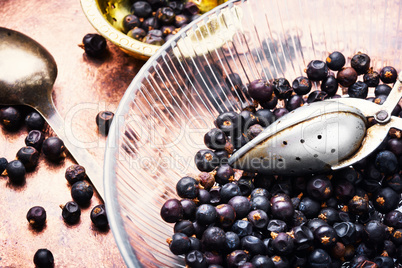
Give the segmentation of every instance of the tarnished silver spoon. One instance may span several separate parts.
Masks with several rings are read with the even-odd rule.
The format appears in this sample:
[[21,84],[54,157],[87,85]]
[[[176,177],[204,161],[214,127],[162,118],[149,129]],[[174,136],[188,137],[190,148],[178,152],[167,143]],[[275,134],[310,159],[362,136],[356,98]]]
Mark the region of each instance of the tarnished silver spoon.
[[66,130],[63,118],[59,114],[56,109],[52,97],[52,90],[57,74],[57,66],[55,61],[51,54],[42,46],[37,42],[29,37],[19,32],[9,29],[0,27],[0,104],[5,105],[27,105],[38,111],[46,120],[49,125],[63,142],[70,153],[79,164],[85,167],[87,175],[102,198],[104,193],[102,169],[96,162],[93,157],[86,149],[76,145],[66,136]]

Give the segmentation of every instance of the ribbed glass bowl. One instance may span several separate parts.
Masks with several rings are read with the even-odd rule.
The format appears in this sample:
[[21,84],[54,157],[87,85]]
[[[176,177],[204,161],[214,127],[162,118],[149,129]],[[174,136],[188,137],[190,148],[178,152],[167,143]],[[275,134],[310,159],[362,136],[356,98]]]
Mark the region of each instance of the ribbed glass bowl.
[[350,59],[358,51],[367,53],[371,58],[371,65],[376,70],[387,65],[395,66],[399,71],[402,65],[402,2],[397,0],[389,1],[358,0],[354,1],[290,0],[245,0],[228,2],[216,8],[188,26],[173,40],[164,45],[144,66],[131,83],[120,104],[109,134],[105,160],[105,172],[106,206],[111,228],[128,267],[185,267],[183,258],[175,256],[170,252],[166,240],[173,232],[173,225],[165,223],[160,217],[161,206],[168,198],[177,198],[174,185],[183,176],[198,173],[194,163],[194,156],[198,150],[204,148],[203,135],[212,127],[215,117],[223,111],[231,110],[240,111],[241,107],[250,103],[240,89],[235,91],[232,80],[224,81],[232,73],[239,74],[244,85],[258,78],[267,79],[285,77],[290,81],[303,74],[309,61],[315,59],[325,60],[328,54],[336,50],[347,56],[347,65],[351,66]]

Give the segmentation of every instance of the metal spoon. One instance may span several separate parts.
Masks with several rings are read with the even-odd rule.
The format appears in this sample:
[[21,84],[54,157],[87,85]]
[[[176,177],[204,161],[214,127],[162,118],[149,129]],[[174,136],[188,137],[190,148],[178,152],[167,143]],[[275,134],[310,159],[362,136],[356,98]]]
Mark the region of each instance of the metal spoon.
[[42,46],[34,40],[27,36],[19,32],[5,28],[0,27],[0,104],[5,105],[27,105],[38,111],[44,118],[60,139],[62,139],[66,147],[77,162],[85,167],[87,175],[95,187],[101,198],[103,198],[104,191],[102,169],[96,162],[93,157],[85,148],[79,147],[72,143],[66,135],[64,120],[57,111],[53,102],[52,95],[52,90],[57,74],[57,66],[55,61],[51,54]]

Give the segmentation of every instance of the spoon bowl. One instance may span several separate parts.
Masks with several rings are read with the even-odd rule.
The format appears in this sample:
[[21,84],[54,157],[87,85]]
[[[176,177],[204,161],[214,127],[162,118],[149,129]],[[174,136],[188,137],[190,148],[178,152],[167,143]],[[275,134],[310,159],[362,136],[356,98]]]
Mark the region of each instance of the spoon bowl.
[[0,95],[1,103],[9,105],[19,104],[32,106],[34,108],[41,107],[49,104],[48,100],[51,99],[51,94],[53,85],[57,76],[57,66],[53,57],[47,50],[34,40],[18,32],[4,28],[0,28],[0,60]]
[[52,55],[41,45],[31,38],[19,32],[6,28],[0,27],[0,105],[26,105],[31,107],[38,111],[45,119],[49,125],[63,142],[70,153],[79,164],[85,167],[87,175],[95,187],[99,195],[103,198],[103,179],[102,170],[96,162],[91,154],[80,144],[76,144],[73,139],[69,139],[66,134],[64,120],[59,114],[56,109],[52,97],[52,89],[57,76],[57,65]]

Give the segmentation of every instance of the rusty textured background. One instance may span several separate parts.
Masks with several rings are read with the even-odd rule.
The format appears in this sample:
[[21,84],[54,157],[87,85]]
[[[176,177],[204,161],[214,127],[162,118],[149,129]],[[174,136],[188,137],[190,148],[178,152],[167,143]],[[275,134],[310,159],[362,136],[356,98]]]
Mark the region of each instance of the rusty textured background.
[[[98,162],[102,164],[106,138],[99,134],[95,122],[96,114],[102,110],[115,111],[127,87],[144,62],[130,57],[108,42],[108,56],[100,60],[87,57],[79,45],[84,35],[95,31],[83,14],[78,0],[49,1],[41,0],[30,1],[26,0],[0,0],[0,26],[19,31],[31,37],[48,49],[55,59],[58,66],[58,75],[53,90],[53,97],[58,111],[69,123],[80,141],[87,142],[92,154],[96,154]],[[83,208],[80,223],[71,227],[63,222],[59,205],[71,200],[70,188],[64,177],[65,169],[75,162],[69,157],[57,164],[49,162],[41,155],[38,167],[27,175],[25,184],[18,187],[11,185],[6,176],[0,176],[0,267],[33,267],[33,256],[37,249],[46,247],[53,252],[56,267],[124,267],[124,263],[120,255],[111,231],[102,232],[92,225],[89,215],[92,207],[102,202],[97,196],[93,197],[89,207]],[[23,127],[18,131],[12,133],[0,128],[0,156],[6,157],[9,161],[15,158],[15,154],[24,144],[27,129]],[[36,205],[42,205],[47,210],[47,223],[44,229],[38,232],[29,227],[25,216],[29,208]],[[45,135],[52,135],[51,130],[47,130]]]

